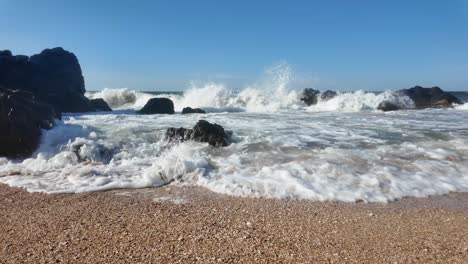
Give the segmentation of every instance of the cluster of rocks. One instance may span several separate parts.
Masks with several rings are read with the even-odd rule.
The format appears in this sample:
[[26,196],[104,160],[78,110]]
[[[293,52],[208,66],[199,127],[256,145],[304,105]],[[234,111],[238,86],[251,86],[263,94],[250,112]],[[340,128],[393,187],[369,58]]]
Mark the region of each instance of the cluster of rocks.
[[[229,145],[229,133],[226,133],[223,127],[217,124],[212,124],[205,120],[199,120],[195,126],[191,129],[183,128],[168,128],[165,135],[165,139],[170,142],[181,142],[189,140],[208,143],[212,146],[217,147],[223,147]],[[151,98],[140,111],[137,111],[142,114],[174,114],[174,103],[168,98]],[[203,109],[197,108],[186,107],[182,109],[182,114],[203,113],[207,113]]]
[[[462,102],[456,97],[438,87],[426,88],[420,86],[416,86],[408,89],[402,89],[394,92],[396,95],[409,97],[414,103],[414,109],[449,107],[453,107],[454,104],[462,104]],[[308,106],[317,104],[319,102],[325,102],[337,96],[335,91],[328,90],[324,92],[310,88],[305,88],[302,94],[301,100]],[[393,111],[406,109],[405,107],[390,101],[383,101],[378,105],[377,109],[384,111]]]
[[39,54],[30,57],[23,55],[14,55],[8,50],[0,51],[0,145],[0,156],[13,158],[30,155],[38,146],[42,129],[50,129],[54,124],[54,118],[61,119],[61,113],[67,112],[113,111],[102,99],[90,100],[83,95],[86,93],[84,79],[79,62],[75,55],[61,48],[45,49]]
[[[175,113],[174,108],[174,103],[168,98],[151,98],[144,106],[141,110],[138,111],[139,113],[144,114],[173,114]],[[185,107],[182,111],[182,114],[201,113],[206,113],[206,111],[202,109],[198,108]]]
[[337,96],[337,92],[329,90],[322,92],[318,90],[311,88],[305,88],[302,94],[301,101],[302,101],[307,105],[309,106],[317,104],[320,100],[320,102],[324,102],[329,100]]

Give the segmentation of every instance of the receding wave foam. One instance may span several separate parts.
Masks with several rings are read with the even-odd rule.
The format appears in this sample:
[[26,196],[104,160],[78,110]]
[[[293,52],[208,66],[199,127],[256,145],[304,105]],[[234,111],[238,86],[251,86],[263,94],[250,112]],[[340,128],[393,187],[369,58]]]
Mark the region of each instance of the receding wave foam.
[[71,193],[126,188],[156,187],[166,184],[202,186],[216,192],[249,197],[291,198],[312,200],[386,202],[405,197],[418,197],[468,191],[468,123],[468,111],[441,111],[434,108],[422,111],[395,112],[390,115],[372,111],[344,112],[321,112],[291,111],[272,113],[213,113],[203,117],[234,132],[235,142],[226,148],[214,148],[202,143],[188,142],[177,144],[169,143],[164,140],[164,134],[167,127],[190,127],[200,118],[195,115],[170,115],[148,116],[131,113],[116,114],[64,115],[64,121],[58,123],[57,127],[44,133],[41,146],[32,158],[17,161],[0,159],[0,182],[37,192],[60,193]]

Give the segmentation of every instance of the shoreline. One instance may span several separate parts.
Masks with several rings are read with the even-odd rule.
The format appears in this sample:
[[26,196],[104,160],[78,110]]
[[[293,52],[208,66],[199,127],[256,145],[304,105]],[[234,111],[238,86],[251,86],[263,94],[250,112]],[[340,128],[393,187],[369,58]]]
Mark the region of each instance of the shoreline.
[[463,263],[468,261],[468,193],[455,193],[425,198],[406,198],[390,203],[357,203],[298,201],[257,198],[242,198],[218,194],[199,187],[166,187],[143,189],[129,189],[92,193],[51,195],[39,193],[29,193],[24,190],[0,184],[0,263],[31,262],[142,262],[146,261],[167,262],[264,262],[358,262],[363,263],[438,262]]

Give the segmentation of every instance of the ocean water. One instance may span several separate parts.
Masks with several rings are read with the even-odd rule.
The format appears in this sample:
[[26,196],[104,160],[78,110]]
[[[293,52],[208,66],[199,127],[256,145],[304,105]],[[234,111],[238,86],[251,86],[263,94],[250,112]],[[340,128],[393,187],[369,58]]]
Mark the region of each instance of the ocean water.
[[[66,114],[53,130],[44,131],[41,145],[32,158],[21,160],[0,159],[0,182],[11,186],[22,187],[32,192],[73,193],[125,188],[138,188],[155,187],[171,184],[183,186],[202,186],[215,192],[246,197],[263,197],[355,202],[388,202],[404,197],[422,197],[468,191],[468,103],[449,109],[406,110],[384,113],[375,109],[383,99],[411,107],[412,103],[408,98],[397,96],[390,91],[375,93],[360,91],[340,94],[332,100],[308,107],[300,101],[300,91],[288,88],[288,78],[274,78],[268,88],[252,86],[233,91],[220,84],[210,83],[192,87],[184,93],[147,93],[124,89],[110,89],[86,93],[89,98],[104,98],[115,111],[111,113]],[[168,143],[163,139],[167,127],[192,127],[200,118],[216,123],[233,132],[231,145],[224,148],[215,148],[200,142]],[[151,97],[170,97],[179,113],[184,106],[199,107],[208,110],[207,114],[180,115],[138,115],[135,110],[140,109]],[[468,93],[461,93],[460,97],[466,101]]]

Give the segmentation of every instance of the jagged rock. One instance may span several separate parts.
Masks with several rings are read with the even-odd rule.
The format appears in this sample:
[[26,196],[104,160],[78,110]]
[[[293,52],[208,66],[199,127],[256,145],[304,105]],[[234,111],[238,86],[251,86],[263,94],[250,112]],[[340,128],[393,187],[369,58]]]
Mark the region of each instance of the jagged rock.
[[90,102],[91,106],[94,110],[95,111],[112,111],[112,110],[106,102],[101,98],[97,98],[95,99],[91,99]]
[[206,142],[215,147],[223,147],[229,145],[229,135],[225,131],[223,127],[217,124],[212,124],[205,120],[199,120],[196,125],[192,129],[180,128],[171,128],[167,129],[165,137],[167,141],[183,141],[192,140],[202,142]]
[[61,48],[56,48],[52,49],[47,49],[36,55],[30,57],[21,55],[13,56],[10,51],[2,51],[0,57],[0,84],[9,89],[30,91],[34,96],[36,100],[44,102],[53,106],[56,112],[84,112],[93,111],[89,101],[84,95],[85,91],[84,79],[79,62],[75,55]]
[[321,93],[319,92],[321,91],[310,88],[305,88],[302,94],[301,100],[307,104],[308,106],[316,104],[318,100],[317,96]]
[[167,98],[151,98],[139,112],[139,113],[144,114],[174,114],[174,106],[173,101]]
[[319,99],[322,101],[327,101],[337,96],[337,93],[334,91],[328,90],[324,92],[310,88],[305,88],[302,94],[301,100],[307,104],[308,106],[318,104],[316,103],[320,100]]
[[11,90],[0,87],[0,156],[11,158],[26,157],[32,154],[38,146],[40,141],[41,129],[51,129],[54,125],[54,119],[55,113],[53,108],[49,105],[36,101],[31,93],[19,90]]
[[401,108],[395,104],[387,101],[383,101],[378,105],[377,109],[385,112],[389,111],[393,111],[400,110]]
[[414,101],[415,108],[420,109],[434,107],[451,107],[455,104],[462,104],[462,102],[456,97],[442,90],[441,88],[437,87],[428,88],[424,88],[420,86],[416,86],[409,89],[403,89],[396,92],[409,97]]
[[198,108],[185,107],[184,109],[183,107],[182,114],[199,113],[206,113],[206,111],[202,109]]

